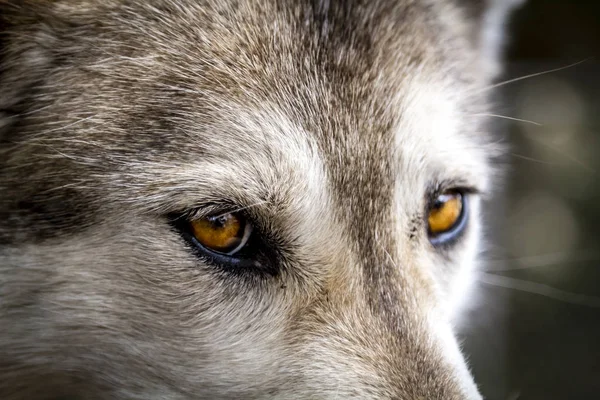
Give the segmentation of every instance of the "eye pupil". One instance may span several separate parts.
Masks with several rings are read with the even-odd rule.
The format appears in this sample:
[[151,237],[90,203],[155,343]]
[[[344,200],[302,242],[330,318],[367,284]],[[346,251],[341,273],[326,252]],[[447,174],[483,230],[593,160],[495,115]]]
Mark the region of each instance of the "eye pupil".
[[433,210],[438,210],[444,206],[445,205],[445,201],[441,199],[442,195],[435,200],[435,201],[432,207]]
[[227,224],[227,223],[231,221],[233,216],[230,214],[226,214],[228,215],[222,215],[214,217],[209,217],[208,219],[212,224],[215,228],[224,228]]

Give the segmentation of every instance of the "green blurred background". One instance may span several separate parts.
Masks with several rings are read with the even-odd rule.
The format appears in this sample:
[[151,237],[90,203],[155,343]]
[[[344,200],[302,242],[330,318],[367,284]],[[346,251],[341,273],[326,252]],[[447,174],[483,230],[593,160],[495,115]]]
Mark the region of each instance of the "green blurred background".
[[480,279],[482,296],[469,316],[472,326],[466,335],[465,349],[469,356],[474,373],[486,399],[600,399],[600,22],[600,1],[530,0],[515,15],[509,28],[511,41],[506,53],[507,69],[500,82],[584,61],[578,65],[500,86],[496,114],[527,121],[514,121],[498,117],[502,134],[512,147],[506,161],[509,166],[502,197],[488,205],[491,246],[485,255],[487,261]]

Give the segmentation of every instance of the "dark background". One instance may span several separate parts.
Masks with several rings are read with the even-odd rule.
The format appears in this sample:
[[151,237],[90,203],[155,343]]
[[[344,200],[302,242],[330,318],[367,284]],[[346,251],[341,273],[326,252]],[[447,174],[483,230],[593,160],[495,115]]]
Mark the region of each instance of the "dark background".
[[502,81],[559,68],[583,61],[579,64],[556,71],[506,84],[498,88],[499,101],[494,114],[530,121],[515,121],[497,117],[504,122],[502,134],[511,145],[507,162],[509,166],[501,196],[488,206],[492,246],[485,254],[486,264],[480,279],[482,295],[470,318],[473,327],[466,336],[465,349],[482,392],[487,399],[600,399],[600,43],[600,0],[529,0],[514,16],[509,27],[511,42],[506,52],[507,68]]

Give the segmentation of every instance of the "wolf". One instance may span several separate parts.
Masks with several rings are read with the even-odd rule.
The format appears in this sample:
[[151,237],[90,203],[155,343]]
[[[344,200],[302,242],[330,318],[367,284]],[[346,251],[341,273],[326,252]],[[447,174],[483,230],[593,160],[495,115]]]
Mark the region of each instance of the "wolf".
[[487,121],[490,83],[498,75],[506,18],[517,2],[506,0],[0,0],[0,398],[5,400],[120,399],[481,399],[457,340],[456,327],[469,295],[482,237],[481,203],[496,190],[495,161],[503,152]]

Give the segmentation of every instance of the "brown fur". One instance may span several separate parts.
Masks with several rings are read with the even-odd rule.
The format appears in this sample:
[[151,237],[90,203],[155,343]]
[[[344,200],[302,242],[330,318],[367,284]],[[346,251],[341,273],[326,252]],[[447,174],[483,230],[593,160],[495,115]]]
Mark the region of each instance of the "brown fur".
[[[457,185],[487,191],[488,159],[496,152],[480,118],[468,117],[486,111],[485,99],[474,93],[489,82],[492,73],[481,53],[480,33],[484,10],[458,0],[302,1],[83,0],[25,1],[0,0],[2,52],[0,62],[0,389],[1,399],[53,399],[64,396],[86,399],[305,398],[472,399],[478,396],[452,338],[452,321],[444,308],[454,292],[453,279],[475,253],[478,228],[475,219],[462,240],[450,248],[432,248],[424,227],[425,200],[431,190]],[[277,253],[270,271],[225,271],[198,258],[167,221],[170,214],[224,202],[245,208]],[[451,111],[438,119],[455,125],[438,132],[437,116],[447,106]]]

